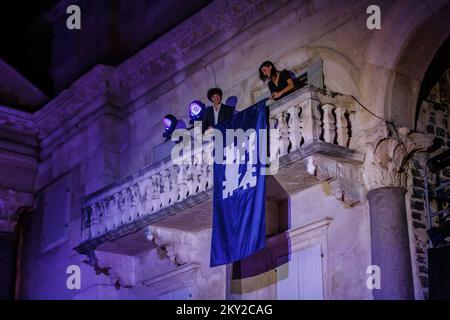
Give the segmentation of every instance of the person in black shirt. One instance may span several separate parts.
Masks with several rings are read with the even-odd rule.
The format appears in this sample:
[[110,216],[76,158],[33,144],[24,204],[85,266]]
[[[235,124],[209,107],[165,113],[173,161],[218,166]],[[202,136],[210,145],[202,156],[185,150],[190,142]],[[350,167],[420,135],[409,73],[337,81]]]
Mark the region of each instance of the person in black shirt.
[[272,95],[268,98],[276,101],[291,93],[297,89],[294,83],[294,80],[288,70],[279,71],[275,68],[274,64],[270,61],[264,61],[259,68],[259,78],[263,81],[269,80],[268,84],[271,94]]
[[208,129],[224,121],[228,120],[232,118],[235,109],[231,107],[222,103],[222,90],[219,88],[213,88],[208,91],[207,96],[209,100],[213,103],[213,106],[207,107],[204,114],[202,122],[202,131],[203,133]]

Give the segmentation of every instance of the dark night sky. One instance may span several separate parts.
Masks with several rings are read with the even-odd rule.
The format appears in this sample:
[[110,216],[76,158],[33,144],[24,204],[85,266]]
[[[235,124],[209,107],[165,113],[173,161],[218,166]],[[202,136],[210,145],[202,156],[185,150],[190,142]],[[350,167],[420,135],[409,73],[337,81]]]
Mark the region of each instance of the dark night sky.
[[[52,71],[55,61],[64,61],[68,56],[52,57],[52,46],[55,46],[51,24],[44,20],[43,16],[62,0],[8,0],[0,2],[0,57],[32,83],[50,98],[54,97],[62,88],[56,89],[55,81],[52,77]],[[129,42],[124,46],[120,40],[115,42],[116,47],[99,53],[99,48],[93,48],[86,54],[95,57],[88,62],[81,62],[78,70],[68,75],[69,82],[73,82],[96,64],[101,63],[112,65],[117,65],[136,53],[151,42],[211,2],[211,0],[142,0],[131,2],[136,0],[104,0],[105,12],[113,10],[121,10],[121,16],[111,24],[103,20],[111,35],[115,33],[113,29],[122,27],[122,35],[130,31],[134,37],[134,42]],[[139,29],[138,25],[144,25],[142,19],[148,19],[149,16],[142,15],[137,8],[143,8],[147,10],[168,13],[157,15],[156,26],[155,30]],[[124,19],[137,22],[133,26],[134,30],[130,30],[127,26],[116,26]],[[83,32],[95,33],[105,30],[104,26]],[[80,1],[89,8],[96,3]],[[122,12],[134,12],[131,17]],[[134,11],[124,10],[132,7]],[[155,15],[149,17],[155,20]],[[82,10],[82,23],[84,14]],[[20,106],[13,106],[20,109]],[[93,11],[93,15],[98,14]],[[90,36],[95,37],[92,33]]]
[[44,24],[42,20],[38,18],[41,14],[59,2],[59,0],[40,0],[36,1],[22,0],[9,0],[0,2],[0,37],[1,41],[0,50],[0,57],[13,67],[39,88],[48,94],[51,89],[51,85],[47,70],[50,62],[50,48],[51,30],[49,26]]

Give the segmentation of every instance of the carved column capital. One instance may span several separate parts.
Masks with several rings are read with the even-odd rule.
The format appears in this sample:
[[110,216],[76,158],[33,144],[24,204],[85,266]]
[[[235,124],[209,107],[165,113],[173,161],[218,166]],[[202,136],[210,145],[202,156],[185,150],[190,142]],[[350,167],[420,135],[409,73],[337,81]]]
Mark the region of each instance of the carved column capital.
[[424,151],[431,146],[433,140],[432,136],[415,132],[408,128],[402,127],[397,129],[392,126],[388,126],[384,125],[378,128],[374,133],[367,136],[372,137],[371,141],[366,143],[366,156],[363,168],[363,176],[366,189],[369,190],[381,187],[406,187],[406,173],[405,167],[413,153]]

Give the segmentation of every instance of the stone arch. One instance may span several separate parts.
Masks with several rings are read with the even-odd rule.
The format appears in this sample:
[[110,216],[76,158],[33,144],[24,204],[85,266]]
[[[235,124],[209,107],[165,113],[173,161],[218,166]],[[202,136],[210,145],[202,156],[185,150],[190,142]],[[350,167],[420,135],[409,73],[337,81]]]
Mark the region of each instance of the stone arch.
[[[322,58],[323,62],[324,81],[326,87],[333,91],[359,96],[360,92],[358,85],[358,69],[355,63],[346,56],[330,47],[316,46],[318,47],[306,47],[302,46],[290,51],[282,56],[272,57],[268,59],[275,63],[279,70],[286,69],[299,73],[317,60]],[[251,92],[255,95],[264,90],[265,86],[260,80],[255,78],[250,83]]]
[[381,31],[374,34],[366,53],[368,63],[361,75],[363,101],[370,102],[373,111],[400,126],[414,128],[416,106],[422,81],[428,67],[436,53],[450,34],[450,1],[424,1],[419,3],[411,1],[396,4],[383,19]]
[[301,47],[290,51],[279,58],[281,65],[298,72],[318,59],[322,59],[323,61],[324,82],[326,87],[334,91],[340,92],[353,95],[359,95],[358,81],[357,80],[358,71],[355,63],[348,57],[330,47],[320,46],[314,47]]
[[321,58],[323,62],[324,81],[325,87],[333,91],[339,92],[355,96],[359,96],[360,92],[358,85],[358,69],[355,62],[348,57],[330,47],[312,47],[306,48],[311,61]]
[[[433,293],[429,292],[431,275],[436,271],[429,268],[427,251],[430,247],[430,239],[426,232],[430,225],[426,202],[424,184],[431,186],[436,185],[438,178],[442,182],[450,179],[450,171],[446,169],[439,172],[432,172],[427,165],[427,160],[431,157],[436,155],[449,148],[450,127],[449,125],[450,69],[448,64],[434,64],[441,59],[434,59],[422,82],[417,108],[418,112],[415,123],[417,131],[425,133],[434,138],[434,144],[426,153],[414,155],[408,170],[407,191],[407,203],[409,203],[408,213],[411,251],[414,276],[416,298],[423,299],[433,298]],[[438,208],[438,201],[431,198],[431,209],[436,212]],[[448,58],[448,50],[441,51],[442,46],[436,57],[440,56],[442,52],[447,51],[446,61]],[[437,216],[431,220],[436,221]],[[445,46],[449,46],[447,41]]]
[[425,101],[429,99],[430,92],[433,96],[434,94],[433,90],[439,82],[445,82],[443,89],[448,92],[448,82],[447,78],[450,73],[450,35],[439,49],[428,68],[425,74],[421,84],[419,95],[418,94],[417,106],[415,114],[415,129],[421,131],[421,132],[434,133],[433,131],[418,127],[418,123],[419,117],[421,113],[422,104],[427,102]]

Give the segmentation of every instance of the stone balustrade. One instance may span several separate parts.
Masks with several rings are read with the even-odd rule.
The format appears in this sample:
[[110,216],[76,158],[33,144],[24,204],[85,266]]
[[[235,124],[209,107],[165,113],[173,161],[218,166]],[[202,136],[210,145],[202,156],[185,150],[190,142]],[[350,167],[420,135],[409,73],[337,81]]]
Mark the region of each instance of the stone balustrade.
[[[146,225],[169,213],[196,202],[195,200],[185,202],[187,199],[203,194],[200,198],[210,197],[206,192],[212,188],[211,164],[206,157],[206,151],[212,144],[212,142],[203,145],[203,149],[193,153],[193,163],[175,165],[170,158],[143,170],[126,181],[108,190],[98,192],[93,197],[89,197],[83,204],[82,223],[82,240],[86,241],[100,237],[115,238],[114,234],[121,234],[133,224],[133,227]],[[171,207],[173,210],[164,210]]]
[[[82,242],[76,250],[83,252],[93,249],[102,242],[114,239],[137,230],[162,218],[203,201],[212,197],[212,166],[210,154],[213,147],[212,142],[203,143],[202,148],[192,151],[192,163],[174,164],[170,157],[143,170],[114,186],[99,191],[85,199],[82,208]],[[278,101],[268,104],[270,112],[269,120],[270,128],[278,130],[271,131],[270,138],[271,150],[280,158],[296,151],[301,151],[303,147],[317,143],[333,144],[342,148],[348,148],[351,137],[348,113],[352,111],[352,102],[345,98],[339,100],[323,94],[316,88],[308,86]]]
[[[347,97],[338,100],[321,93],[318,89],[308,86],[296,92],[280,101],[270,105],[270,117],[269,115],[270,128],[278,129],[278,134],[272,134],[270,138],[271,143],[278,146],[276,151],[279,157],[286,155],[300,149],[305,145],[316,142],[321,141],[343,147],[348,147],[350,142],[350,132],[349,115],[353,110],[353,106],[354,102]],[[334,104],[339,101],[341,104]]]

